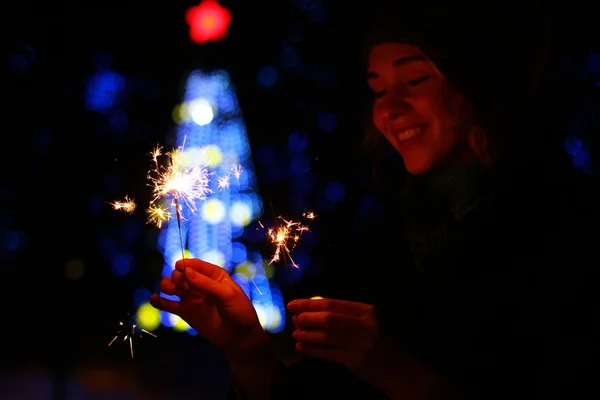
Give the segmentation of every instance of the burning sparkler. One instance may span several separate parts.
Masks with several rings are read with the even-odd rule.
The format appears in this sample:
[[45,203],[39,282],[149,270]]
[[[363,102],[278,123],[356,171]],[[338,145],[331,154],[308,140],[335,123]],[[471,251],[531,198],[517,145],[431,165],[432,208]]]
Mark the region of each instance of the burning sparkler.
[[[269,264],[276,262],[282,261],[290,274],[290,266],[298,269],[299,265],[293,260],[292,253],[300,240],[303,233],[309,231],[308,226],[298,221],[287,220],[280,216],[276,220],[275,226],[267,229],[267,236],[275,247],[275,250]],[[302,217],[307,220],[314,220],[317,216],[312,212],[305,212]],[[260,226],[265,227],[259,222]]]
[[159,227],[172,215],[166,209],[155,205],[157,201],[172,196],[176,215],[183,260],[185,256],[181,227],[182,216],[180,199],[192,212],[196,212],[196,200],[205,200],[208,194],[212,192],[210,188],[210,173],[205,165],[195,163],[189,167],[182,158],[184,145],[178,149],[166,154],[170,160],[167,168],[159,163],[159,158],[162,154],[162,148],[157,146],[151,154],[155,166],[148,174],[148,179],[154,188],[153,192],[154,196],[148,209],[149,219]]
[[123,200],[119,200],[115,201],[112,203],[110,203],[113,207],[114,210],[121,210],[126,213],[131,214],[135,211],[136,207],[137,207],[135,202],[126,195]]
[[135,338],[143,338],[145,334],[155,338],[158,336],[144,329],[140,328],[135,324],[125,324],[122,320],[119,323],[119,329],[116,335],[110,342],[107,347],[110,347],[114,343],[122,336],[122,342],[129,342],[130,354],[131,358],[134,359],[134,350],[133,350]]
[[210,186],[210,177],[211,173],[206,166],[198,163],[193,163],[190,167],[183,157],[184,153],[183,146],[176,150],[165,154],[168,158],[170,164],[166,167],[159,163],[159,158],[162,154],[162,148],[157,146],[151,154],[153,159],[154,167],[148,174],[148,178],[153,189],[154,196],[150,203],[152,205],[157,201],[172,196],[177,213],[181,218],[180,211],[180,200],[185,205],[193,212],[197,210],[196,200],[205,200],[208,194],[212,193]]
[[[169,211],[168,202],[173,207],[177,222],[181,247],[182,259],[185,260],[185,253],[181,227],[181,222],[184,218],[182,211],[183,205],[194,214],[197,210],[197,202],[204,200],[212,193],[210,186],[210,178],[213,173],[208,170],[207,164],[187,162],[183,144],[180,148],[164,154],[168,159],[168,163],[162,161],[163,152],[161,146],[156,146],[150,154],[152,158],[153,167],[148,173],[147,177],[153,190],[153,196],[146,211],[147,215],[147,222],[161,228],[163,224],[171,219],[173,213]],[[108,346],[110,347],[118,338],[123,337],[123,342],[129,341],[130,352],[133,359],[133,344],[134,338],[146,335],[157,336],[133,324],[127,325],[120,321],[120,329]],[[229,188],[231,175],[239,181],[242,171],[242,167],[234,164],[225,176],[219,178],[217,182],[219,189]],[[135,202],[125,195],[124,200],[110,203],[115,210],[120,210],[132,214],[136,208]]]

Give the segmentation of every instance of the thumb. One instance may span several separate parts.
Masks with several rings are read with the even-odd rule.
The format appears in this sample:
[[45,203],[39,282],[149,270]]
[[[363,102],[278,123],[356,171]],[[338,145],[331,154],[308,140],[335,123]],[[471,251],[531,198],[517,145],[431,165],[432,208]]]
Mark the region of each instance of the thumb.
[[217,281],[197,272],[190,268],[186,268],[184,272],[185,277],[189,285],[194,289],[204,293],[209,294],[215,297],[220,300],[225,300],[230,293],[229,287],[228,287]]

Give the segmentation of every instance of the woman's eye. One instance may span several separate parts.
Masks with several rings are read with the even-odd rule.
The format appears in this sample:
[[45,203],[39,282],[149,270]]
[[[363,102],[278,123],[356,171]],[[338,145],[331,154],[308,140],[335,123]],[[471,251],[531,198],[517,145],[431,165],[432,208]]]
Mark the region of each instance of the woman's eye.
[[384,96],[385,94],[385,92],[373,92],[373,96],[376,98],[380,98]]
[[430,76],[425,76],[415,80],[409,81],[407,83],[408,86],[414,86],[419,85],[419,84],[424,82],[430,78]]

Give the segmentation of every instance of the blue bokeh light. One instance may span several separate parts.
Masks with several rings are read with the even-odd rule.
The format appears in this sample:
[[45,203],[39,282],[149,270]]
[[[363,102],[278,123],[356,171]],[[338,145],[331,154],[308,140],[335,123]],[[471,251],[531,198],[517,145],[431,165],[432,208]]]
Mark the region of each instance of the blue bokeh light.
[[305,134],[297,133],[293,133],[289,135],[288,142],[288,147],[291,151],[296,152],[301,152],[305,150],[307,148],[308,144],[308,139],[306,135]]
[[280,55],[280,64],[281,66],[289,68],[297,66],[300,61],[300,57],[298,53],[294,48],[290,47],[285,47],[282,51]]
[[325,197],[331,202],[336,203],[341,201],[345,198],[346,194],[346,190],[343,184],[336,182],[331,182],[326,186],[325,191]]
[[337,119],[335,115],[331,113],[327,112],[323,112],[321,113],[320,113],[317,119],[317,124],[320,130],[324,131],[325,132],[330,132],[334,130],[336,128],[337,124]]
[[96,73],[89,78],[85,95],[85,104],[88,109],[100,113],[104,114],[110,111],[116,103],[117,97],[125,88],[125,78],[116,72],[108,70],[103,70]]
[[141,306],[142,304],[146,303],[150,300],[151,294],[149,290],[145,288],[139,288],[134,291],[134,292],[132,296],[133,297],[134,305],[137,307]]
[[110,267],[111,271],[114,275],[122,277],[131,273],[134,267],[133,257],[128,254],[118,254],[112,258]]
[[267,87],[270,87],[276,84],[279,78],[279,71],[275,67],[268,65],[261,68],[258,74],[258,79],[260,84]]

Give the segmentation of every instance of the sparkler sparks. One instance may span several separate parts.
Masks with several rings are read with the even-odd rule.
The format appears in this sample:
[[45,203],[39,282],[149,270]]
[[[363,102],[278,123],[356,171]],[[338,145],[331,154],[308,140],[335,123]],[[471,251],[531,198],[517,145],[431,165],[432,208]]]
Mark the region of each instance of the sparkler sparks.
[[[292,256],[292,252],[300,240],[303,233],[309,231],[308,226],[297,221],[287,220],[280,216],[276,220],[275,226],[267,230],[267,236],[275,247],[275,250],[269,264],[276,262],[283,261],[288,271],[290,266],[298,269],[299,265],[295,262]],[[302,217],[307,220],[314,220],[317,216],[312,212],[305,212]],[[264,226],[259,222],[262,228]]]
[[119,321],[119,329],[116,335],[110,342],[107,347],[109,347],[117,341],[122,336],[122,342],[128,342],[129,346],[131,359],[134,359],[134,339],[138,338],[142,338],[146,335],[156,338],[158,336],[144,329],[140,328],[135,324],[130,324],[126,325],[123,321]]
[[236,178],[239,185],[239,179],[241,174],[243,170],[241,166],[242,165],[235,165],[231,167],[231,168],[225,176],[219,177],[218,178],[218,185],[219,189],[224,189],[229,187],[230,185],[230,178],[233,174]]
[[[178,221],[179,229],[181,221],[184,217],[182,213],[182,206],[186,206],[189,211],[193,213],[197,212],[197,203],[206,199],[213,191],[210,186],[212,173],[206,163],[190,162],[189,158],[184,150],[185,143],[177,149],[163,154],[163,148],[157,145],[150,154],[152,160],[153,168],[148,172],[147,177],[149,184],[153,189],[152,198],[146,211],[147,215],[147,222],[159,228],[172,218],[173,214],[165,204],[170,198],[170,204],[173,208]],[[238,183],[243,169],[241,165],[233,165],[226,175],[217,177],[217,185],[220,190],[230,187],[230,180],[232,176],[236,178]],[[111,203],[114,210],[121,210],[130,214],[134,212],[137,207],[135,202],[126,195],[124,200]],[[162,161],[163,155],[168,159],[168,164]],[[206,147],[200,149],[201,154],[205,151]]]
[[162,148],[157,146],[151,154],[154,163],[154,167],[148,174],[148,178],[151,184],[154,188],[153,192],[154,196],[150,203],[153,204],[157,201],[172,195],[175,203],[181,200],[192,212],[196,212],[196,200],[205,200],[208,194],[212,192],[210,188],[210,177],[211,173],[206,166],[198,163],[192,163],[191,167],[184,159],[183,146],[178,149],[166,154],[169,159],[169,165],[166,167],[160,164],[159,158],[162,154]]
[[126,213],[131,214],[135,211],[136,207],[137,207],[135,202],[126,195],[123,200],[119,200],[112,202],[114,203],[108,203],[112,205],[114,210],[121,210]]

